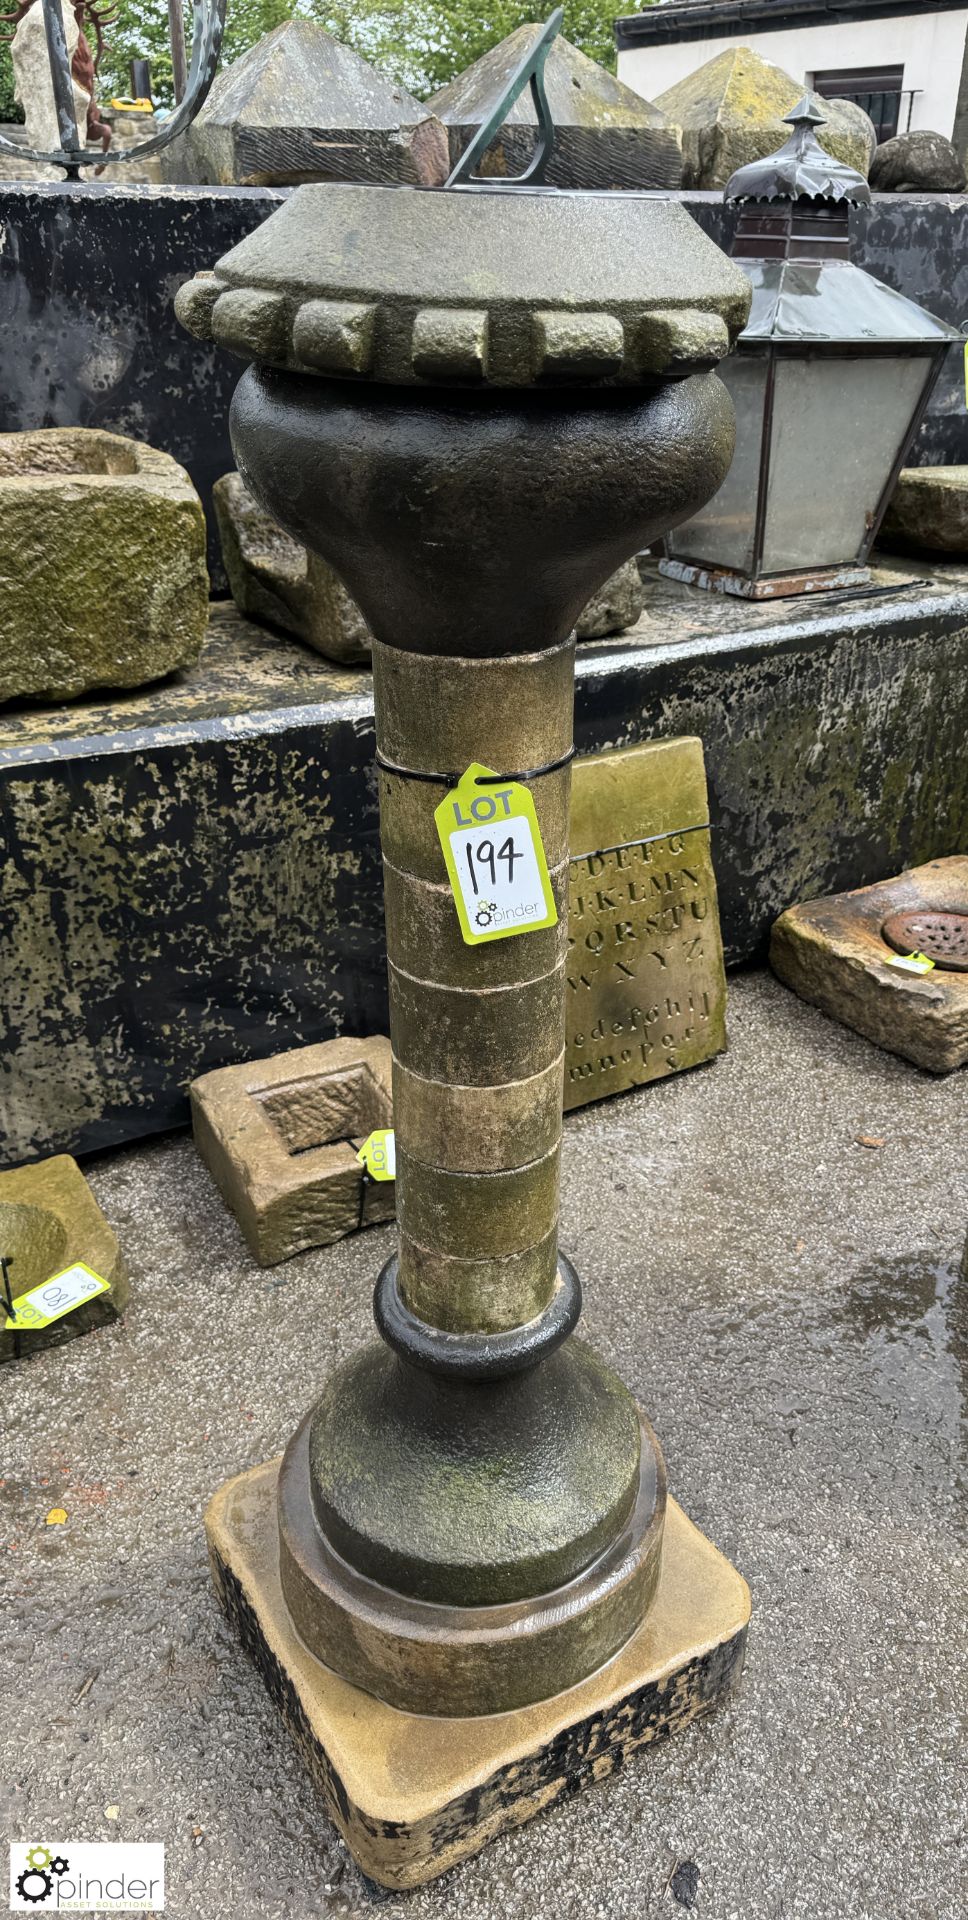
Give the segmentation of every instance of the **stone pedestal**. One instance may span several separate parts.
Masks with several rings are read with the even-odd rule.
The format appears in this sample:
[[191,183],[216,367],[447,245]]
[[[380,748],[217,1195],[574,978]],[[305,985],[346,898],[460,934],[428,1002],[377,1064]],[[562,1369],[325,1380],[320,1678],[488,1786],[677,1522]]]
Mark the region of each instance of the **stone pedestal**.
[[[667,1484],[659,1445],[622,1381],[573,1334],[581,1309],[580,1279],[557,1243],[574,664],[573,627],[583,608],[617,566],[718,484],[731,456],[733,415],[712,369],[747,315],[747,282],[659,201],[472,188],[428,193],[304,188],[271,223],[177,296],[183,323],[251,359],[232,403],[238,469],[262,506],[338,571],[371,626],[393,1061],[399,1249],[377,1278],[373,1311],[380,1339],[338,1367],[289,1444],[278,1479],[279,1588],[267,1603],[285,1642],[284,1671],[294,1686],[293,1632],[319,1665],[398,1712],[425,1716],[431,1765],[448,1751],[452,1721],[510,1715],[553,1698],[570,1726],[574,1690],[623,1654],[651,1612],[660,1578]],[[474,778],[473,818],[524,788],[557,910],[509,937],[464,941],[438,828],[460,777]],[[438,1811],[456,1797],[440,1780]],[[624,1673],[625,1698],[645,1677]]]
[[750,1608],[747,1584],[671,1500],[668,1504],[661,1569],[648,1615],[615,1659],[578,1685],[539,1704],[492,1716],[438,1718],[399,1710],[342,1678],[314,1658],[295,1629],[280,1586],[277,1508],[278,1461],[245,1472],[221,1488],[208,1507],[205,1522],[216,1590],[224,1612],[256,1666],[305,1760],[327,1810],[363,1871],[382,1885],[403,1891],[433,1879],[478,1851],[491,1839],[613,1773],[635,1752],[717,1707],[735,1687],[742,1671]]

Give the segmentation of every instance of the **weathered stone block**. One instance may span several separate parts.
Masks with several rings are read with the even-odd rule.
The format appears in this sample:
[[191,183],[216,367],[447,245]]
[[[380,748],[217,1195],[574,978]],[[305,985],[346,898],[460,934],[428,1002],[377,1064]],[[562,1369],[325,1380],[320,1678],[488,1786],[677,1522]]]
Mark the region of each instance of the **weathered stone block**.
[[[773,926],[769,961],[780,979],[827,1014],[885,1048],[935,1073],[947,1073],[968,1061],[968,972],[947,971],[939,962],[931,972],[916,975],[895,966],[896,950],[883,935],[884,923],[897,914],[920,916],[933,911],[964,916],[965,939],[968,943],[968,855],[935,860],[874,885],[802,903],[784,912]],[[914,935],[921,950],[935,957],[927,932]]]
[[390,79],[311,20],[295,19],[282,22],[221,72],[184,141],[195,178],[213,184],[288,185],[311,180],[416,181],[422,177],[418,158],[400,134],[401,122],[412,128],[424,119],[424,110],[402,85]]
[[[679,133],[664,114],[559,34],[549,49],[544,72],[545,89],[555,126],[555,144],[545,175],[549,185],[567,188],[676,188],[681,183],[682,163]],[[535,32],[532,23],[517,28],[427,101],[427,110],[449,130],[451,163],[455,163],[501,95]],[[532,156],[537,118],[530,91],[527,87],[512,107],[478,170],[484,176],[511,176],[524,170]]]
[[95,687],[137,687],[197,661],[206,629],[209,606],[203,507],[185,471],[168,455],[130,439],[92,429],[56,428],[0,436],[0,524],[3,530],[3,645],[0,654],[0,701],[28,695],[64,700]]
[[377,1035],[365,1039],[339,1039],[282,1053],[269,1059],[219,1069],[198,1078],[190,1088],[194,1138],[198,1148],[260,1264],[273,1265],[306,1248],[327,1245],[360,1228],[393,1217],[394,1183],[366,1181],[356,1151],[372,1130],[392,1126],[390,1041]]
[[363,615],[333,569],[321,557],[311,554],[257,505],[237,473],[227,474],[216,482],[213,493],[226,572],[235,603],[249,619],[268,622],[292,632],[325,657],[344,662],[361,662],[370,658],[371,636]]
[[725,975],[708,821],[708,803],[701,741],[687,738],[635,746],[578,759],[573,766],[566,1019],[565,1106],[567,1110],[701,1063],[725,1048]]
[[623,632],[635,625],[643,612],[645,593],[641,574],[636,560],[630,560],[606,581],[602,588],[592,597],[578,621],[576,628],[577,639],[582,640],[603,637]]
[[[655,104],[682,131],[683,185],[697,189],[723,189],[736,168],[774,153],[790,133],[783,119],[804,95],[803,84],[747,47],[734,46],[715,56],[659,96]],[[876,146],[876,133],[870,118],[854,103],[808,95],[813,105],[824,114],[823,145],[833,156],[867,175]]]
[[897,551],[968,557],[968,466],[923,466],[903,469],[889,504],[878,536],[879,544]]
[[82,1262],[107,1282],[109,1287],[47,1327],[18,1333],[4,1330],[7,1310],[0,1300],[0,1362],[58,1345],[115,1320],[127,1305],[129,1286],[116,1236],[104,1216],[74,1158],[60,1155],[0,1174],[0,1251],[7,1260],[12,1302],[76,1262]]
[[587,1679],[539,1704],[499,1714],[459,1718],[409,1714],[344,1681],[313,1657],[292,1624],[279,1578],[278,1461],[237,1476],[216,1493],[205,1516],[214,1582],[223,1611],[260,1672],[302,1754],[324,1805],[364,1873],[385,1886],[406,1890],[435,1878],[481,1849],[488,1840],[614,1772],[635,1752],[716,1707],[737,1684],[742,1670],[750,1608],[747,1584],[674,1503],[667,1503],[661,1571],[646,1620],[616,1657]]
[[871,162],[869,178],[872,189],[878,192],[922,193],[926,192],[961,193],[966,185],[965,168],[953,142],[938,132],[916,128],[879,144]]

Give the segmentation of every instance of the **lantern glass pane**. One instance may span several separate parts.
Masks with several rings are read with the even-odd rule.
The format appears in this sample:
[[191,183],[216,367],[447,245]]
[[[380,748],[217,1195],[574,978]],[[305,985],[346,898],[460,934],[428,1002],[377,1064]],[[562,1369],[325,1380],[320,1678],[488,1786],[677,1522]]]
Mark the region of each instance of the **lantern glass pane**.
[[730,470],[721,488],[700,512],[668,537],[668,551],[675,557],[701,560],[705,564],[749,571],[752,565],[753,541],[760,468],[764,398],[767,368],[767,355],[736,353],[717,370],[733,401],[737,420],[736,447]]
[[928,356],[860,355],[777,356],[763,551],[759,571],[766,574],[850,562],[859,556],[895,459],[908,434],[933,363]]

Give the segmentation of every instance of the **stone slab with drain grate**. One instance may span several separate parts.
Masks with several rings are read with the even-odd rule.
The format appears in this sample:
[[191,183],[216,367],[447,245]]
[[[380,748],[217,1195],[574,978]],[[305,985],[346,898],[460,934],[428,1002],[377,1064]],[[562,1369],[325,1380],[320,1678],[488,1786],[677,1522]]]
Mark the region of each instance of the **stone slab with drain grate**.
[[[929,862],[871,886],[802,903],[785,911],[773,926],[769,959],[776,974],[800,996],[881,1046],[933,1072],[948,1073],[968,1060],[968,854]],[[893,965],[898,953],[918,949],[935,961],[934,968],[919,975]]]

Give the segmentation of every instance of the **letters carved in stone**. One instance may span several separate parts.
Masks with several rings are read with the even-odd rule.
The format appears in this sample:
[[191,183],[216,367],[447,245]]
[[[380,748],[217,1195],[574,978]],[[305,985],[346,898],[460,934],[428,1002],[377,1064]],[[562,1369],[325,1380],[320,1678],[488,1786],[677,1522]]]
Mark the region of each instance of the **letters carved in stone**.
[[704,1062],[725,1048],[725,981],[700,741],[683,739],[618,750],[576,761],[573,786],[567,977],[567,1026],[564,1105],[570,1109]]

